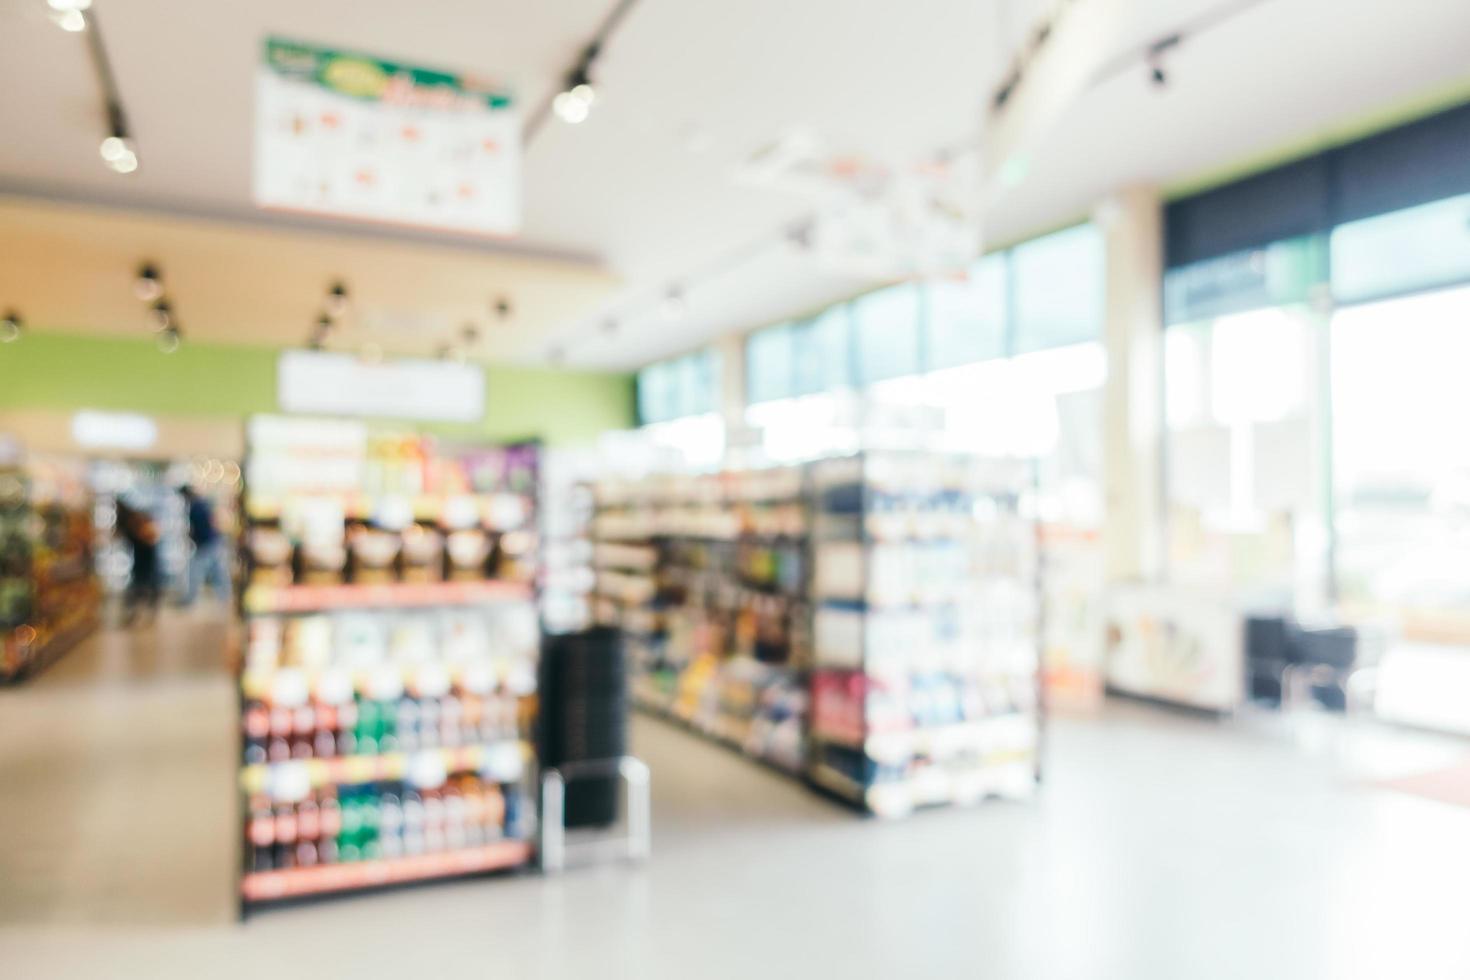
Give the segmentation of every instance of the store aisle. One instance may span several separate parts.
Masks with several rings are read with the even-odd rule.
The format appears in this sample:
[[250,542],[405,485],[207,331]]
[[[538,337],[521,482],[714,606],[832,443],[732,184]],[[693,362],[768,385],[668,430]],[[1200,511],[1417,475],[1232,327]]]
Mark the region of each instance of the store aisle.
[[40,675],[17,687],[0,688],[0,873],[0,922],[7,926],[61,925],[178,925],[219,923],[230,915],[232,788],[234,694],[223,664],[226,622],[221,612],[164,610],[154,625],[98,631]]
[[634,744],[655,772],[655,845],[647,867],[588,867],[556,877],[480,879],[267,912],[239,927],[229,917],[233,703],[219,664],[220,624],[185,617],[146,654],[147,635],[101,637],[26,688],[0,692],[0,869],[0,975],[33,978],[65,976],[423,976],[459,970],[508,976],[742,977],[776,976],[1192,977],[1470,976],[1470,943],[1461,912],[1470,901],[1470,811],[1377,787],[1272,735],[1123,705],[1094,720],[1057,722],[1051,733],[1048,782],[1037,802],[928,813],[898,824],[862,819],[724,751],[655,721],[639,720]]

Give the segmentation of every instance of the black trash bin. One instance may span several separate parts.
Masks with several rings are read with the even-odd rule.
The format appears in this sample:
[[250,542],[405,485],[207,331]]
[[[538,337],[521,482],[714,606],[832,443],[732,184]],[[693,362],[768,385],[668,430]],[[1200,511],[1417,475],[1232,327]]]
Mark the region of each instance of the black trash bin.
[[[539,749],[542,767],[555,768],[571,763],[615,759],[626,754],[629,706],[625,658],[619,631],[605,627],[597,627],[584,632],[546,636],[543,641],[540,671]],[[604,827],[616,822],[619,805],[619,779],[615,776],[570,779],[566,784],[564,810],[566,827]]]

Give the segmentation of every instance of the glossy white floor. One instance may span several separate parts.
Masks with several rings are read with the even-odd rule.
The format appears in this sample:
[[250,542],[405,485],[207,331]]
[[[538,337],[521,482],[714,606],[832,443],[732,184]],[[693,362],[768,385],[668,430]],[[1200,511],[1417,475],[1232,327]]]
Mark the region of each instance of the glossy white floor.
[[1049,742],[1047,783],[1035,803],[929,813],[899,824],[865,820],[716,748],[647,720],[636,725],[635,742],[655,777],[655,857],[643,868],[609,866],[570,871],[561,876],[482,879],[268,912],[238,926],[231,914],[233,694],[218,665],[220,623],[186,613],[134,634],[104,633],[25,687],[0,690],[0,977],[433,976],[453,971],[498,976],[1147,978],[1470,977],[1470,810],[1374,787],[1369,779],[1447,764],[1470,754],[1470,744],[1355,729],[1219,724],[1134,706],[1113,706],[1100,719],[1056,721]]

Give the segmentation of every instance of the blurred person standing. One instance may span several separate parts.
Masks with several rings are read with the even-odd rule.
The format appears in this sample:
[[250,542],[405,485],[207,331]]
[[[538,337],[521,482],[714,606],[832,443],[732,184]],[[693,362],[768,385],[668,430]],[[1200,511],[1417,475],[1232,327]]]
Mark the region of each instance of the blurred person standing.
[[119,498],[116,502],[116,533],[128,542],[132,555],[130,574],[125,594],[123,624],[132,626],[142,611],[147,611],[150,619],[156,619],[161,590],[160,571],[158,557],[159,529],[152,516],[142,509],[133,507]]
[[185,484],[178,489],[187,507],[188,531],[194,549],[188,567],[186,591],[183,601],[184,605],[192,605],[197,598],[201,587],[207,580],[222,601],[228,605],[231,597],[231,583],[226,558],[224,539],[217,526],[212,502],[197,493],[192,486]]

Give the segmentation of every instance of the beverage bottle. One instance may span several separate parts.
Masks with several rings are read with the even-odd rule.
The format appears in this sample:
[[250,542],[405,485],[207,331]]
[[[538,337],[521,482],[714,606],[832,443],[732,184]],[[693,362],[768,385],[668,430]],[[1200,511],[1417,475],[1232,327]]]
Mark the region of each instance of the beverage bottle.
[[484,713],[484,706],[482,701],[478,696],[471,693],[465,692],[459,698],[463,728],[462,739],[465,744],[475,744],[481,741],[480,727]]
[[438,699],[432,698],[423,698],[419,706],[419,726],[421,734],[421,745],[425,748],[437,747],[440,743],[440,707]]
[[340,830],[338,836],[338,860],[345,863],[361,860],[360,842],[362,819],[357,793],[344,793],[341,803],[340,816]]
[[358,753],[356,732],[359,721],[359,709],[356,700],[350,698],[337,707],[336,755],[348,756]]
[[477,777],[472,775],[466,777],[461,787],[461,791],[464,802],[464,817],[466,828],[466,844],[473,847],[484,844],[487,839],[485,826],[486,814],[483,785]]
[[263,795],[255,795],[250,798],[246,830],[247,842],[247,872],[260,872],[272,870],[275,866],[273,850],[275,842],[274,816],[268,798]]
[[446,849],[445,826],[445,806],[441,791],[437,789],[429,789],[422,792],[424,815],[424,848],[426,853],[436,853]]
[[377,755],[379,750],[378,741],[381,730],[378,701],[363,699],[359,704],[356,732],[356,753],[366,755]]
[[337,714],[336,706],[324,703],[318,703],[315,710],[316,727],[312,739],[313,756],[317,758],[330,758],[336,755],[336,742]]
[[403,848],[405,855],[414,856],[425,852],[425,813],[422,797],[418,791],[409,788],[404,791],[402,806],[403,810]]
[[401,857],[404,852],[403,830],[404,816],[401,798],[394,787],[384,791],[380,798],[379,833],[379,841],[382,857],[389,859]]
[[293,712],[293,736],[291,742],[291,757],[295,759],[308,759],[312,757],[313,749],[313,737],[316,725],[315,712],[309,703],[295,708]]
[[377,701],[377,725],[378,751],[384,753],[398,751],[399,745],[397,735],[397,699]]
[[274,810],[274,820],[276,847],[275,858],[277,867],[287,869],[296,867],[297,822],[295,808],[291,803],[278,803]]
[[452,782],[447,784],[442,792],[444,807],[444,836],[446,850],[457,850],[465,848],[468,842],[466,822],[467,807],[465,799],[455,784]]
[[495,840],[505,835],[506,801],[500,786],[494,783],[490,783],[485,785],[484,802],[484,822],[487,840]]
[[297,829],[298,842],[296,849],[296,862],[298,867],[312,867],[319,863],[319,842],[321,831],[319,809],[315,801],[309,797],[296,805]]
[[382,857],[382,850],[380,840],[381,807],[379,794],[376,787],[363,796],[360,851],[364,860],[375,860]]
[[318,847],[319,862],[323,864],[337,863],[338,857],[338,838],[341,831],[342,821],[341,808],[334,790],[329,788],[323,791],[318,800],[318,816],[320,829]]
[[293,727],[293,716],[290,709],[279,704],[270,709],[270,737],[267,747],[267,761],[272,762],[287,761],[291,756],[290,739]]
[[449,747],[458,747],[462,742],[461,736],[463,727],[463,708],[459,698],[451,695],[441,699],[440,712],[441,721],[440,728],[440,744]]
[[261,701],[253,699],[247,703],[244,718],[244,761],[248,766],[266,762],[268,758],[267,746],[270,736],[270,712]]
[[399,700],[396,710],[395,728],[399,747],[402,751],[409,752],[415,751],[425,744],[421,737],[419,703],[413,697],[404,697]]

